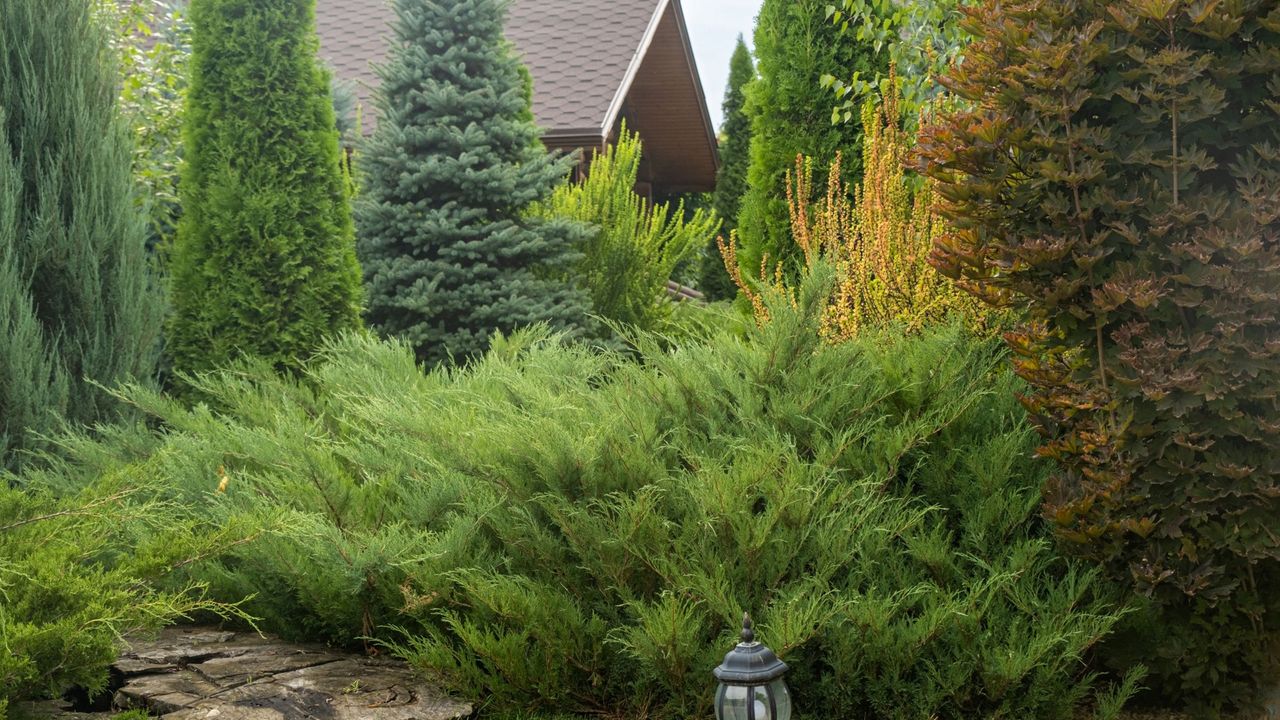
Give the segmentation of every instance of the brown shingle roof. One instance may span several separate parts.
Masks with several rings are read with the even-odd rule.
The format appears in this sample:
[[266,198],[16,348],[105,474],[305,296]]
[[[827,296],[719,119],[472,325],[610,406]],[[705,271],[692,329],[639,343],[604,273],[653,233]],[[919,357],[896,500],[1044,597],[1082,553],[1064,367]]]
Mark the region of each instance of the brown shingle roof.
[[[612,103],[659,7],[659,0],[512,0],[506,33],[534,77],[534,115],[549,135],[601,133]],[[340,77],[356,83],[356,91],[365,107],[366,124],[372,117],[371,97],[379,81],[371,65],[384,59],[394,13],[390,0],[318,0],[317,17],[322,56]]]

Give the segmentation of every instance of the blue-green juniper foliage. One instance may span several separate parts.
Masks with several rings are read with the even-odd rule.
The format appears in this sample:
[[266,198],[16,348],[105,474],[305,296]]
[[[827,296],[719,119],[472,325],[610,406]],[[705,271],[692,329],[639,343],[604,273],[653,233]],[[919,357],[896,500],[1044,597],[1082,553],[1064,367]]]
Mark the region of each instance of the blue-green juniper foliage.
[[0,4],[0,468],[16,466],[23,452],[38,447],[38,434],[52,432],[61,420],[88,424],[113,418],[117,405],[97,383],[109,386],[129,377],[144,378],[155,372],[163,302],[148,270],[145,218],[136,206],[128,131],[117,113],[115,69],[101,27],[95,22],[88,0],[3,0]]

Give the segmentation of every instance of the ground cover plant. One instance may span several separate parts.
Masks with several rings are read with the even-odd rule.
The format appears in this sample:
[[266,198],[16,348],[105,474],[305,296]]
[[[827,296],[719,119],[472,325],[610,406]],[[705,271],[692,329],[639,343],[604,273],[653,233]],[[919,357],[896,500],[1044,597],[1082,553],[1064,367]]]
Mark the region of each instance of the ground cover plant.
[[366,315],[371,325],[386,335],[408,338],[421,359],[433,364],[482,356],[492,334],[543,321],[565,331],[589,328],[590,299],[571,276],[590,228],[566,219],[543,220],[526,213],[532,203],[545,200],[567,178],[574,159],[547,154],[532,118],[529,76],[504,39],[505,6],[496,0],[458,0],[446,4],[422,0],[397,0],[394,36],[378,99],[379,121],[373,136],[359,151],[363,190],[357,204],[359,250],[368,296]]
[[140,466],[101,476],[83,488],[58,497],[26,485],[16,476],[0,474],[0,719],[5,717],[8,703],[57,696],[74,687],[91,697],[105,688],[122,636],[152,631],[182,618],[243,616],[235,607],[208,600],[204,586],[185,575],[203,559],[250,537],[259,525],[233,520],[220,528],[210,529],[204,519],[156,497],[163,492],[162,482]]
[[1091,571],[1055,554],[1036,512],[1045,465],[1029,456],[1035,440],[1012,396],[1018,387],[996,346],[953,327],[910,339],[877,336],[831,345],[818,334],[826,293],[814,289],[831,275],[820,271],[795,304],[778,298],[769,323],[742,331],[724,330],[675,350],[638,338],[639,361],[564,343],[538,329],[495,340],[487,356],[464,370],[421,371],[411,347],[356,335],[335,342],[302,378],[281,377],[262,361],[196,380],[209,405],[189,409],[154,391],[133,387],[123,394],[163,429],[125,429],[104,440],[68,440],[71,460],[31,482],[61,492],[133,468],[171,483],[167,499],[215,521],[249,513],[279,519],[257,542],[236,546],[200,574],[217,598],[254,596],[245,608],[285,634],[349,643],[372,637],[462,694],[487,700],[490,711],[537,709],[637,717],[683,717],[708,713],[714,681],[708,673],[734,638],[744,608],[758,618],[762,635],[792,664],[797,701],[811,712],[894,718],[996,716],[1066,718],[1087,707],[1096,688],[1080,661],[1120,615]]
[[242,356],[264,357],[280,368],[297,367],[328,335],[358,326],[361,291],[347,186],[326,74],[316,57],[315,0],[193,0],[190,7],[192,50],[183,139],[184,163],[180,184],[182,214],[170,263],[172,312],[165,345],[176,372],[195,373],[218,367]]
[[1275,96],[1280,78],[1280,7],[1266,1],[1200,2],[1141,0],[1113,3],[1082,1],[986,3],[971,11],[965,27],[977,40],[945,83],[963,102],[925,133],[923,167],[937,180],[942,209],[955,228],[937,243],[937,265],[985,299],[1026,305],[1029,319],[1010,339],[1018,371],[1033,387],[1025,402],[1044,439],[1040,453],[1059,462],[1044,508],[1062,541],[1156,603],[1161,631],[1151,662],[1164,698],[1179,698],[1207,715],[1235,706],[1251,712],[1277,677],[1276,629],[1280,614],[1280,495],[1275,490],[1280,471],[1280,324],[1275,313],[1280,304],[1280,126]]
[[145,220],[136,211],[128,131],[117,112],[113,62],[102,27],[95,20],[87,0],[58,3],[54,8],[33,0],[7,0],[0,8],[0,468],[18,466],[22,452],[40,447],[39,434],[55,432],[62,421],[90,423],[112,419],[119,408],[96,383],[111,384],[127,378],[145,378],[155,372],[163,303],[147,263]]

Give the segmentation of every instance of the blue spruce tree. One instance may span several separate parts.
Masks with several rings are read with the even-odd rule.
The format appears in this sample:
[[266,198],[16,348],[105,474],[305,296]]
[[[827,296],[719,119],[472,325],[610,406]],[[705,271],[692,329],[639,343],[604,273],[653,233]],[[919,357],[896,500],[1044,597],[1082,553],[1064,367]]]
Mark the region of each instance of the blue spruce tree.
[[587,228],[567,221],[540,221],[525,216],[530,203],[544,199],[566,178],[572,160],[546,154],[532,119],[526,74],[504,38],[505,3],[500,0],[396,0],[395,41],[383,70],[377,130],[361,152],[364,192],[357,204],[358,252],[365,276],[368,322],[381,332],[406,338],[426,364],[482,355],[493,333],[539,322],[573,333],[586,321],[589,302],[584,292],[567,281]]

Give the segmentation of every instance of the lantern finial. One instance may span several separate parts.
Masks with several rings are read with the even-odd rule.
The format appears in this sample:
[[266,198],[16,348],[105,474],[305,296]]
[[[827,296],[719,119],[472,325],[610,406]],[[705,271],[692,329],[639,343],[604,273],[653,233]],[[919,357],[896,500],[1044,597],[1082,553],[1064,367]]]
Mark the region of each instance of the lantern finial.
[[743,628],[740,636],[743,644],[751,644],[754,640],[754,633],[752,627],[753,624],[748,613],[744,612],[743,619]]

